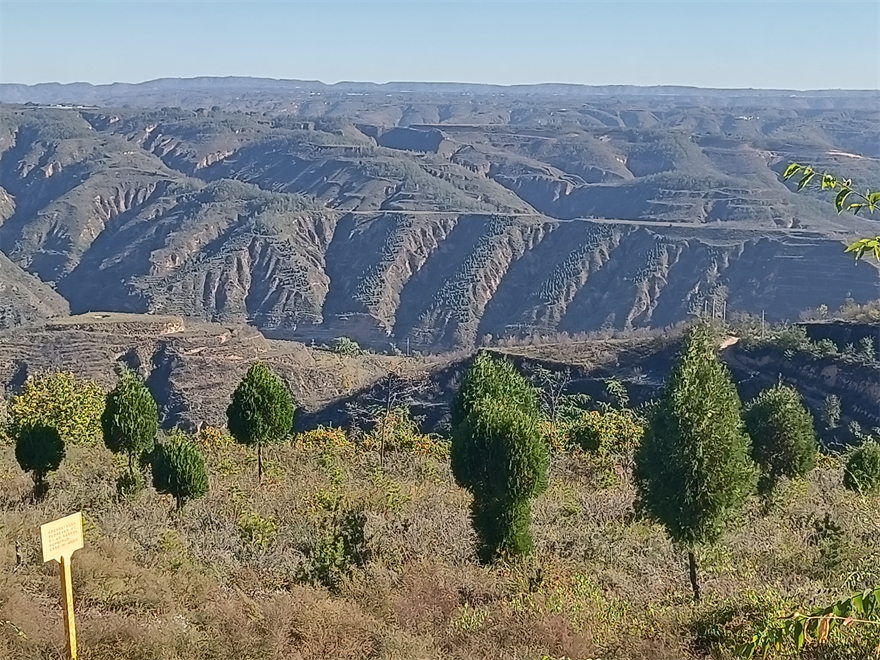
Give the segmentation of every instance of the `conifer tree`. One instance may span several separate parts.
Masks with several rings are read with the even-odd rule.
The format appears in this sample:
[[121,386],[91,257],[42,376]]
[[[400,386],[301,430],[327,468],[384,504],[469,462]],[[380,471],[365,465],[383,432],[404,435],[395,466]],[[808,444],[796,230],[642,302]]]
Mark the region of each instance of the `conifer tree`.
[[508,361],[494,359],[486,353],[479,353],[458,392],[452,411],[452,469],[457,483],[472,492],[471,519],[478,538],[478,555],[483,562],[489,562],[500,556],[521,555],[531,551],[532,539],[530,531],[531,500],[547,488],[548,449],[541,436],[539,408],[534,390]]
[[228,426],[230,433],[238,443],[257,447],[258,469],[258,479],[262,481],[262,449],[264,445],[282,442],[292,430],[295,416],[295,405],[287,386],[264,363],[258,362],[251,366],[233,394],[231,403],[227,409]]
[[166,441],[156,446],[151,457],[153,481],[154,488],[159,492],[173,495],[179,510],[187,500],[202,497],[208,492],[208,480],[203,456],[193,441],[181,431],[174,431]]
[[701,599],[695,551],[697,545],[716,541],[734,512],[743,505],[756,486],[757,472],[750,458],[750,443],[741,418],[741,402],[727,369],[715,352],[708,327],[701,325],[691,330],[685,340],[681,355],[652,414],[642,442],[635,456],[634,476],[638,491],[638,504],[643,511],[663,524],[674,541],[687,547],[690,577],[695,601]]
[[115,388],[106,395],[106,404],[101,420],[105,445],[114,453],[124,452],[128,456],[129,476],[134,478],[134,459],[148,456],[154,447],[158,428],[158,407],[152,395],[142,380],[132,370],[124,370]]
[[759,481],[759,490],[765,493],[771,491],[782,477],[802,477],[815,467],[818,446],[813,417],[804,405],[800,394],[790,386],[779,384],[762,392],[747,405],[744,416],[747,429],[752,439],[752,456],[763,472]]
[[55,428],[47,426],[28,426],[24,427],[16,427],[14,431],[16,460],[24,472],[32,472],[34,483],[34,497],[40,497],[45,493],[47,486],[45,479],[49,472],[57,470],[65,455],[65,448],[64,443],[59,433]]

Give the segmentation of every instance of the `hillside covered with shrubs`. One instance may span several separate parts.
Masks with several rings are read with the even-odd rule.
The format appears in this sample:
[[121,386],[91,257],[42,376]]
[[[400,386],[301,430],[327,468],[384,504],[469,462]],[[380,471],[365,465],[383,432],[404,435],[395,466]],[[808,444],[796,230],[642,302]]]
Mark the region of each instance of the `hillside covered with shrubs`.
[[[299,405],[286,381],[256,361],[227,400],[227,427],[203,426],[195,433],[159,426],[157,405],[136,373],[122,369],[111,391],[66,371],[32,377],[5,405],[0,444],[0,651],[2,658],[60,658],[63,649],[56,569],[39,556],[39,524],[77,510],[84,513],[86,546],[73,557],[73,573],[81,658],[597,658],[868,657],[876,648],[880,613],[873,610],[879,580],[876,529],[880,508],[880,446],[875,432],[852,424],[844,448],[827,441],[842,437],[840,404],[829,397],[820,416],[796,388],[780,381],[743,402],[719,353],[716,329],[698,324],[688,334],[657,396],[636,405],[624,383],[610,378],[600,398],[570,392],[570,373],[537,368],[525,373],[506,358],[486,351],[474,355],[464,376],[455,381],[448,428],[443,433],[424,433],[412,409],[413,383],[388,379],[384,398],[361,404],[348,427],[320,426],[294,432]],[[789,357],[818,350],[800,331],[785,330],[746,344],[743,354],[782,349]],[[872,365],[866,345],[846,352],[845,359]]]

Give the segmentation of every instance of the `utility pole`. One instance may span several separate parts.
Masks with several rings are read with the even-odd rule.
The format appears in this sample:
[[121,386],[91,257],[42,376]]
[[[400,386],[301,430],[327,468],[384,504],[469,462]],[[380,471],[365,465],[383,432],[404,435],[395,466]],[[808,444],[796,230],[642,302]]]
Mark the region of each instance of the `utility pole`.
[[763,340],[765,337],[765,312],[762,308],[761,327],[761,339]]

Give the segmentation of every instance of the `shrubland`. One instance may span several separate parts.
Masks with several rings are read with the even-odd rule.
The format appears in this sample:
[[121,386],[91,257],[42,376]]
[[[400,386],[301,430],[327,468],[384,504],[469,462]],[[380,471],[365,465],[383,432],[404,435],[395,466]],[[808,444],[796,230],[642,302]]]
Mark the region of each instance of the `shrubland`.
[[[687,558],[658,519],[644,515],[645,490],[632,477],[639,450],[670,420],[693,409],[670,403],[687,384],[698,394],[685,361],[666,393],[670,402],[632,408],[620,384],[608,383],[612,401],[601,406],[582,397],[537,397],[503,360],[473,387],[460,389],[450,457],[450,439],[422,433],[406,406],[394,408],[370,428],[320,427],[276,438],[262,446],[262,484],[256,468],[258,455],[223,429],[206,427],[192,437],[175,430],[160,431],[157,446],[175,451],[189,490],[175,487],[157,457],[140,463],[138,470],[152,470],[156,488],[121,493],[116,480],[128,457],[110,452],[99,439],[69,443],[46,492],[35,498],[32,479],[18,466],[12,431],[0,449],[0,658],[61,658],[63,653],[56,567],[41,562],[38,525],[76,510],[84,513],[86,543],[72,560],[81,658],[667,658],[742,657],[748,644],[767,639],[795,612],[808,612],[880,583],[876,534],[880,503],[867,484],[879,464],[872,439],[847,455],[824,452],[797,463],[799,470],[775,470],[773,492],[760,498],[752,488],[729,509],[707,544],[695,536],[686,540],[700,567],[701,600],[695,603],[687,579]],[[480,560],[480,544],[471,524],[472,496],[456,479],[475,494],[495,497],[515,482],[456,474],[456,442],[475,442],[489,456],[504,446],[512,465],[537,466],[539,472],[511,471],[527,481],[547,470],[541,487],[529,487],[528,542]],[[868,611],[856,625],[826,626],[827,639],[817,645],[815,627],[803,653],[810,658],[866,658],[877,645],[877,615]],[[737,453],[748,439],[732,398],[723,407]],[[764,405],[778,419],[801,418],[796,400],[787,394],[781,406]],[[750,649],[770,657],[792,657],[797,646],[780,635],[780,645]],[[493,397],[519,400],[517,416]],[[747,407],[752,411],[775,397],[767,395]],[[479,451],[463,457],[479,468]],[[548,462],[529,462],[547,451]],[[9,413],[15,426],[15,399]]]

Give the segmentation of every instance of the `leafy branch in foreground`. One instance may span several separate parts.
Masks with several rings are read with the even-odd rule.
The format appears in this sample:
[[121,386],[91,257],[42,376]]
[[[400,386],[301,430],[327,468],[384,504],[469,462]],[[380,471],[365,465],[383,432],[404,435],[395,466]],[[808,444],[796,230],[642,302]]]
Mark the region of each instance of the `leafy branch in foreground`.
[[[841,179],[830,173],[826,172],[820,173],[811,166],[791,163],[783,174],[783,180],[787,180],[800,173],[800,179],[797,185],[797,191],[803,190],[818,174],[821,178],[821,186],[823,190],[829,189],[834,190],[839,189],[835,199],[835,206],[839,214],[846,211],[857,215],[866,208],[870,214],[880,209],[880,191],[873,191],[869,189],[863,194],[855,190],[850,179]],[[853,252],[856,259],[860,259],[866,252],[872,253],[875,258],[880,260],[880,236],[861,239],[848,246],[846,252]]]
[[[767,658],[771,650],[781,650],[783,646],[794,645],[799,652],[813,641],[820,644],[828,640],[829,636],[835,629],[848,627],[857,623],[875,625],[880,625],[880,620],[873,618],[880,614],[880,588],[859,593],[821,609],[816,610],[808,614],[795,613],[775,621],[769,626],[757,632],[751,641],[745,644],[737,650],[736,656],[748,660],[756,657]],[[874,652],[880,656],[880,644]]]

